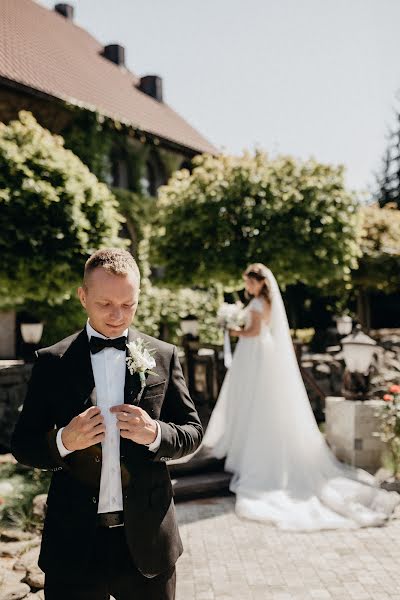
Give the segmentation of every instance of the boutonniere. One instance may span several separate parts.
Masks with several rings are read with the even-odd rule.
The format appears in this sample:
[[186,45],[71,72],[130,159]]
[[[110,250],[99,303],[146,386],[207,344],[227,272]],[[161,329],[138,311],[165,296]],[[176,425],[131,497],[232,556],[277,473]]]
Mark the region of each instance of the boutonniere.
[[146,374],[151,374],[157,376],[157,374],[152,370],[156,367],[156,362],[154,358],[155,349],[149,349],[142,338],[137,338],[139,339],[126,344],[128,351],[128,355],[126,358],[127,365],[131,375],[138,373],[140,378],[141,386],[140,398],[146,385]]

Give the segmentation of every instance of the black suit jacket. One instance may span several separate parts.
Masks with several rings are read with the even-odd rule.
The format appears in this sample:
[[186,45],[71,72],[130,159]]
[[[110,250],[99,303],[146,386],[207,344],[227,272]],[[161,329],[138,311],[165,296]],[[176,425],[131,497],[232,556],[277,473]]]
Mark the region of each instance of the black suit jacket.
[[[94,382],[87,334],[86,329],[40,351],[33,370],[24,405],[12,438],[12,451],[16,459],[23,464],[53,471],[48,497],[39,563],[42,570],[53,574],[69,572],[78,574],[84,571],[93,545],[99,496],[102,454],[101,444],[60,457],[56,442],[57,431],[90,406]],[[182,545],[176,522],[171,482],[166,464],[167,460],[179,458],[195,451],[201,441],[203,433],[199,418],[188,392],[176,351],[174,346],[130,329],[128,338],[131,342],[140,335],[155,351],[156,375],[149,375],[139,405],[160,423],[161,431],[161,446],[155,454],[143,446],[121,437],[120,455],[126,537],[133,561],[143,575],[152,577],[172,567],[182,552]],[[126,403],[137,403],[140,386],[139,376],[126,370],[124,395]]]

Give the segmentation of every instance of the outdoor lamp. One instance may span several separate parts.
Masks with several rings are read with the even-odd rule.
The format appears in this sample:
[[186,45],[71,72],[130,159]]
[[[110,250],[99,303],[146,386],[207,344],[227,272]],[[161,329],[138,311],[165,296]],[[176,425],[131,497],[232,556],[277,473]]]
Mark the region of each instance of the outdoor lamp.
[[353,322],[351,317],[347,315],[343,315],[335,318],[336,322],[337,330],[340,336],[344,336],[350,334],[352,330]]
[[197,316],[189,315],[181,319],[180,323],[180,327],[183,335],[194,339],[198,337],[198,321]]
[[42,336],[43,330],[43,323],[21,323],[20,328],[22,337],[24,342],[28,344],[38,344]]
[[22,349],[22,356],[25,362],[29,363],[34,362],[35,358],[35,352],[42,336],[44,323],[35,321],[33,317],[31,322],[30,319],[32,318],[25,316],[20,325],[20,328],[22,339],[25,344]]
[[190,393],[193,393],[195,382],[195,358],[198,348],[198,320],[196,316],[188,315],[180,320],[180,326],[182,333],[182,344],[185,354],[185,359],[187,370],[188,385]]
[[343,394],[345,398],[355,400],[362,400],[367,398],[369,387],[369,372],[377,342],[362,332],[360,325],[356,325],[355,332],[342,339],[343,358],[346,366],[343,383]]

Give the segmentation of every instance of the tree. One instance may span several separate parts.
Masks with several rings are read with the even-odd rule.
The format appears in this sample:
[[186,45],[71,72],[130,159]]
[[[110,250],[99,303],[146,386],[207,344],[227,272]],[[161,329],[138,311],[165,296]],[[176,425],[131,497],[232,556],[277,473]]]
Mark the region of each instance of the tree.
[[263,153],[257,152],[253,156],[247,153],[240,157],[203,155],[195,158],[193,171],[181,170],[174,174],[167,185],[161,188],[159,196],[159,227],[152,242],[155,248],[155,261],[166,266],[166,279],[176,284],[190,284],[207,285],[212,281],[218,281],[227,285],[237,285],[242,270],[249,262],[265,262],[278,275],[281,286],[300,282],[317,287],[337,286],[337,282],[349,281],[351,269],[356,268],[358,252],[356,236],[356,205],[354,197],[345,190],[342,168],[322,164],[312,160],[301,162],[289,157],[270,159]]
[[220,285],[213,285],[204,290],[196,290],[188,288],[171,289],[167,287],[154,285],[151,280],[151,270],[149,262],[150,247],[149,249],[150,226],[143,226],[143,236],[138,247],[138,259],[141,272],[141,290],[138,309],[135,319],[136,326],[146,333],[157,337],[161,335],[167,338],[169,342],[179,343],[180,333],[180,320],[189,315],[196,315],[199,322],[199,335],[203,343],[221,343],[222,339],[221,330],[216,323],[216,313],[223,300],[223,291]]
[[125,227],[128,235],[131,241],[131,250],[133,254],[137,253],[139,243],[143,237],[143,231],[148,224],[152,222],[154,215],[156,198],[147,196],[125,189],[113,187],[112,191],[118,202],[119,211],[125,219]]
[[360,226],[358,230],[358,243],[361,253],[357,268],[352,272],[351,289],[348,297],[342,296],[342,307],[349,303],[349,299],[356,300],[356,311],[359,322],[366,328],[370,328],[372,320],[371,307],[371,293],[381,292],[388,294],[398,291],[400,267],[400,213],[396,208],[396,204],[392,203],[380,208],[379,204],[360,206],[358,211]]
[[6,125],[0,122],[0,252],[2,259],[2,267],[0,275],[0,307],[13,306],[31,301],[60,302],[69,296],[72,288],[80,281],[83,261],[97,248],[107,246],[124,246],[125,242],[117,236],[123,220],[117,210],[118,203],[105,184],[100,183],[84,164],[70,151],[65,149],[62,138],[42,128],[30,113],[22,111],[18,119]]
[[389,204],[381,208],[377,205],[364,206],[360,208],[361,226],[359,232],[359,244],[362,252],[362,256],[359,262],[359,267],[353,274],[354,286],[366,290],[379,290],[389,293],[398,290],[400,266],[400,213],[394,204]]
[[397,114],[397,128],[388,134],[388,143],[382,163],[382,169],[377,178],[378,190],[376,195],[380,206],[384,206],[390,203],[395,203],[400,209],[400,114]]

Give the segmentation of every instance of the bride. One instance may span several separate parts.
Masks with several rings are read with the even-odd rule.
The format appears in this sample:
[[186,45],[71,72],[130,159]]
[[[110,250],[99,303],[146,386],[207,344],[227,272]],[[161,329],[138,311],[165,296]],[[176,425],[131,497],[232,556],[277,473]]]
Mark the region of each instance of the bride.
[[212,454],[219,458],[226,457],[225,470],[233,473],[230,488],[236,495],[236,511],[238,516],[254,520],[274,522],[280,529],[305,531],[383,525],[400,501],[400,494],[380,490],[373,476],[364,471],[340,463],[330,451],[316,424],[296,360],[285,310],[277,282],[271,271],[260,263],[249,265],[243,276],[247,293],[253,297],[246,308],[246,325],[244,329],[230,331],[239,338],[231,366],[226,376],[203,441],[203,446],[211,448]]

